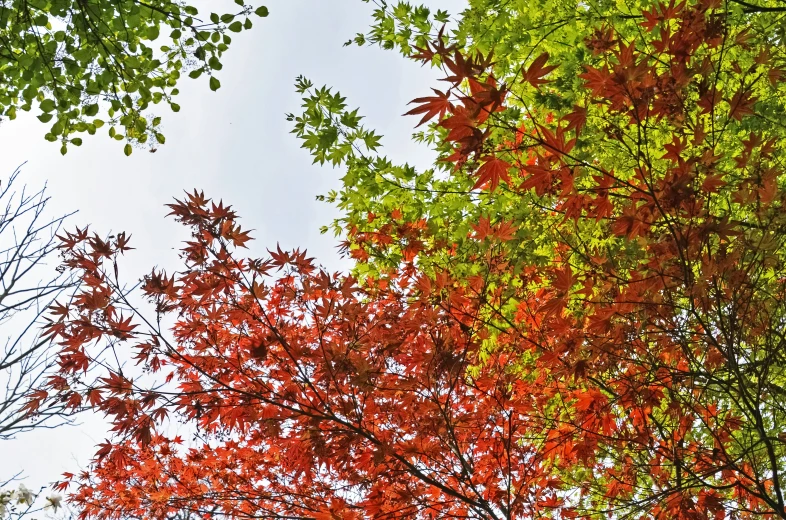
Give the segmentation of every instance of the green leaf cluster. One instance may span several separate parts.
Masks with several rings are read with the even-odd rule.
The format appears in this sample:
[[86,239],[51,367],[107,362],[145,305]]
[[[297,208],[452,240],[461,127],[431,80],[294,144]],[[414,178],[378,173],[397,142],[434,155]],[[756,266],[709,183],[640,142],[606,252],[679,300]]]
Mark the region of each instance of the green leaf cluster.
[[125,142],[126,156],[134,146],[165,142],[159,127],[160,118],[150,114],[153,105],[166,104],[176,113],[180,107],[175,101],[179,79],[185,74],[194,79],[206,74],[211,89],[216,90],[220,85],[214,74],[222,68],[221,58],[232,42],[230,34],[253,28],[252,15],[268,16],[266,7],[255,8],[240,0],[226,6],[227,14],[203,13],[188,3],[169,0],[91,0],[87,2],[71,0],[6,0],[0,8],[0,113],[13,120],[20,110],[35,112],[40,121],[48,125],[46,140],[59,143],[64,154],[70,145],[80,146],[82,133],[93,134],[102,126],[107,125],[110,138]]

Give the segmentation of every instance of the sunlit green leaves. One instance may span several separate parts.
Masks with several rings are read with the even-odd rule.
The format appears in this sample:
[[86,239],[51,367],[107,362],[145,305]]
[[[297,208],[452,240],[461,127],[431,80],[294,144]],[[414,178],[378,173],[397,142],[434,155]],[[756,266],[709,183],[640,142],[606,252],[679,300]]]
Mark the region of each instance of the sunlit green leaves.
[[[175,113],[181,107],[173,100],[178,93],[177,85],[183,73],[196,80],[205,70],[221,71],[223,54],[232,42],[227,32],[239,32],[251,28],[250,15],[267,16],[267,8],[247,5],[244,0],[225,3],[227,12],[201,15],[197,7],[170,0],[156,0],[144,3],[133,0],[97,0],[86,3],[73,0],[58,0],[51,2],[12,0],[4,4],[0,18],[0,34],[5,52],[0,53],[0,112],[14,120],[18,109],[29,111],[40,107],[39,121],[53,125],[45,137],[50,141],[59,142],[63,152],[71,144],[77,145],[73,134],[94,133],[97,125],[89,120],[101,113],[115,133],[135,144],[151,142],[150,137],[161,135],[160,119],[144,115],[155,105],[166,103]],[[212,91],[220,87],[219,80],[211,76],[208,83]]]
[[316,163],[330,162],[334,167],[356,157],[357,153],[362,151],[373,152],[379,147],[381,137],[372,131],[364,129],[360,124],[361,117],[357,110],[347,111],[344,97],[328,88],[324,87],[311,91],[312,85],[309,80],[299,76],[296,85],[297,90],[305,95],[303,102],[304,113],[300,116],[289,115],[288,120],[295,122],[293,132],[303,140],[303,147],[310,151]]

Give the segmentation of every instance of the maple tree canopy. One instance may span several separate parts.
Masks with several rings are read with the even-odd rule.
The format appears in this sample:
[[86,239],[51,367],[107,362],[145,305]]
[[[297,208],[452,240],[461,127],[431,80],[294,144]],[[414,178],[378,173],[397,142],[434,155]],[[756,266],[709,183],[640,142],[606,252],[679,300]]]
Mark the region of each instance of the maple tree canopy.
[[[305,111],[289,118],[315,159],[346,167],[343,190],[325,196],[344,212],[334,226],[344,237],[343,247],[357,262],[351,276],[325,274],[302,252],[273,251],[268,259],[245,259],[236,252],[250,239],[231,209],[196,192],[170,205],[175,218],[191,229],[177,274],[154,271],[143,282],[150,310],[132,304],[118,274],[117,257],[129,249],[126,234],[104,240],[84,229],[62,236],[66,266],[81,275],[84,290],[73,302],[56,305],[48,331],[62,346],[59,371],[29,404],[30,413],[53,392],[74,408],[93,408],[109,415],[114,430],[87,471],[61,482],[85,518],[165,518],[177,513],[238,518],[653,518],[664,519],[785,518],[786,422],[783,345],[786,322],[783,159],[785,57],[780,40],[782,5],[701,0],[629,6],[620,12],[593,2],[573,6],[563,23],[568,3],[548,1],[542,16],[517,3],[473,2],[454,32],[425,39],[432,23],[423,8],[383,6],[369,39],[444,68],[446,86],[415,100],[411,111],[427,128],[415,136],[441,154],[435,168],[422,173],[375,154],[381,140],[337,94],[299,78]],[[190,441],[171,433],[179,420],[195,431]],[[132,355],[139,364],[138,374],[118,361]]]

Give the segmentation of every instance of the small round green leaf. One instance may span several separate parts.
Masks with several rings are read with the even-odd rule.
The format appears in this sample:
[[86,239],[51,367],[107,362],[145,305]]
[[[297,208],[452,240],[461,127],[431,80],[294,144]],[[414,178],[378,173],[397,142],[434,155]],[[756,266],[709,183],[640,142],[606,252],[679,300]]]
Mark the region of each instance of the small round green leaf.
[[56,107],[54,100],[50,99],[45,99],[40,103],[40,107],[42,111],[46,112],[50,112],[54,110]]

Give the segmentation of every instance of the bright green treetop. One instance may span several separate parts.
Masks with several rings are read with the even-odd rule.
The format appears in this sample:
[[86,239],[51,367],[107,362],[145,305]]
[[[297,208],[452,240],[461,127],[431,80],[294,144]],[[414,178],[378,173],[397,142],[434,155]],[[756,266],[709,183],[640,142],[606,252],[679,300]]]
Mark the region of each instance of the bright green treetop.
[[[554,121],[573,113],[578,106],[587,115],[573,153],[583,161],[596,161],[613,170],[629,152],[608,139],[610,127],[615,125],[597,104],[589,103],[589,90],[580,76],[587,66],[601,67],[604,39],[611,35],[638,48],[649,48],[661,36],[653,21],[660,4],[653,1],[497,0],[471,0],[467,9],[454,19],[444,12],[431,13],[427,7],[377,2],[373,27],[346,44],[371,44],[395,50],[452,74],[436,51],[436,45],[457,50],[467,57],[480,53],[491,61],[490,72],[506,94],[506,111],[495,114],[484,130],[490,134],[486,142],[503,148],[520,127],[532,130],[534,122]],[[426,221],[430,235],[453,247],[451,264],[478,254],[477,243],[468,237],[482,216],[521,223],[516,239],[505,246],[516,250],[514,257],[546,261],[553,255],[547,245],[553,217],[537,207],[547,202],[532,194],[510,189],[505,183],[494,190],[478,189],[476,175],[481,163],[471,160],[455,169],[455,165],[438,159],[430,170],[420,171],[374,152],[381,138],[376,135],[369,150],[361,137],[374,132],[363,127],[355,116],[347,126],[343,98],[326,90],[301,89],[307,94],[303,117],[299,118],[296,130],[317,161],[328,161],[346,168],[342,189],[326,197],[344,212],[332,227],[337,234],[376,233],[390,234],[390,219],[379,218],[401,210],[400,222]],[[751,131],[767,130],[767,136],[782,136],[786,131],[786,116],[782,84],[776,85],[786,61],[786,53],[781,43],[786,35],[786,6],[774,0],[749,3],[742,0],[730,0],[722,5],[724,22],[718,22],[718,30],[731,40],[742,38],[744,45],[728,45],[707,54],[707,60],[720,63],[714,78],[706,73],[707,85],[696,85],[697,91],[713,85],[729,104],[743,82],[755,104],[756,117],[738,121],[736,117],[712,120],[701,116],[716,140],[716,148],[731,160]],[[387,247],[363,245],[352,239],[347,245],[357,257],[371,260],[358,266],[360,272],[374,272],[382,266],[398,265],[408,241],[393,234]],[[414,140],[433,149],[442,160],[453,154],[455,143],[446,139],[451,130],[438,123],[439,116],[428,127],[415,133]],[[672,141],[673,121],[652,122],[648,138],[655,149]],[[548,57],[548,68],[541,84],[526,81],[526,74],[539,58]],[[454,88],[454,93],[470,93],[467,81]],[[325,104],[332,94],[343,101],[340,106]],[[419,257],[421,262],[436,262],[434,254]],[[767,50],[766,63],[757,64],[761,50]],[[447,82],[434,86],[445,91],[451,84]],[[698,121],[685,121],[685,132]]]

